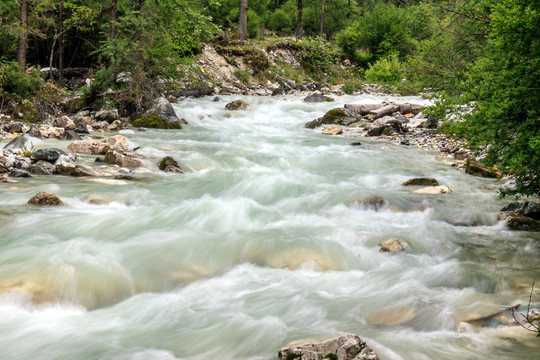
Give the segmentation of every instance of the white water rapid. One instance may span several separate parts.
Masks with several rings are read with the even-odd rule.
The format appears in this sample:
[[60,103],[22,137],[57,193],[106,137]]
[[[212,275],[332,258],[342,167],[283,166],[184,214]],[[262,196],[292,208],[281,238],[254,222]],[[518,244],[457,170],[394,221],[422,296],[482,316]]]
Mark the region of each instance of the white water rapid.
[[[293,340],[330,337],[354,332],[372,346],[381,359],[423,360],[428,359],[539,359],[540,340],[518,327],[491,322],[486,325],[459,326],[461,320],[484,316],[516,303],[528,304],[531,281],[540,279],[540,236],[536,233],[507,231],[496,219],[497,211],[510,201],[497,199],[497,180],[474,177],[433,158],[438,154],[373,140],[320,135],[320,131],[304,129],[303,124],[344,103],[375,103],[391,98],[338,96],[335,103],[305,104],[300,97],[224,97],[216,103],[211,98],[187,99],[174,106],[178,114],[191,122],[182,130],[151,130],[124,135],[146,158],[146,168],[134,171],[135,181],[38,175],[10,184],[0,183],[0,359],[251,359],[276,359],[279,348]],[[400,183],[415,176],[434,177],[452,189],[452,194],[430,195],[414,194]],[[67,204],[63,207],[40,208],[25,204],[29,198],[43,189],[55,193]],[[166,155],[178,160],[186,174],[160,173],[155,164]],[[409,244],[403,253],[379,253],[380,243],[393,237]],[[377,210],[352,200],[374,194],[384,198],[387,205]],[[251,104],[250,110],[231,112],[224,109],[226,102],[242,98]],[[68,141],[44,140],[36,143],[36,148],[57,147],[66,149]],[[96,168],[93,156],[81,156]],[[394,101],[422,101],[401,98]],[[349,145],[360,140],[361,146]]]

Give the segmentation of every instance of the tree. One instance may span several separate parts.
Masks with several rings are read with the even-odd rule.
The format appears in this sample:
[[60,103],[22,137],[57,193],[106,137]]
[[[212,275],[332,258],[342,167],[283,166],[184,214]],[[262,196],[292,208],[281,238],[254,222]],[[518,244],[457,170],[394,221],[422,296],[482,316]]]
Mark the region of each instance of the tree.
[[302,22],[302,21],[303,1],[304,0],[297,0],[297,18],[295,34],[297,40],[301,39],[303,35]]
[[20,10],[20,30],[18,40],[17,55],[17,59],[19,66],[21,72],[24,72],[26,67],[26,54],[28,42],[28,22],[29,4],[29,0],[22,0]]
[[248,0],[240,0],[239,9],[238,31],[239,36],[240,40],[246,40],[247,38],[247,18],[248,4]]

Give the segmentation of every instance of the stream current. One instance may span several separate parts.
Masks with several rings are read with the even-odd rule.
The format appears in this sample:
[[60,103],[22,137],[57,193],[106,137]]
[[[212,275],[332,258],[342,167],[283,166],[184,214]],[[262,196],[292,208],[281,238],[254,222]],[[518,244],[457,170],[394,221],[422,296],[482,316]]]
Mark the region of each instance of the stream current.
[[[134,171],[134,181],[37,175],[11,184],[0,183],[0,359],[276,359],[278,349],[292,340],[331,337],[354,332],[372,346],[381,359],[539,359],[540,341],[519,327],[494,323],[458,331],[461,320],[484,316],[516,303],[528,304],[531,282],[540,279],[539,233],[511,232],[495,220],[498,210],[510,201],[497,199],[497,180],[474,177],[435,159],[436,153],[374,140],[321,135],[319,130],[303,129],[304,123],[346,103],[379,103],[385,100],[422,103],[421,99],[366,96],[338,96],[335,103],[305,104],[300,97],[222,97],[218,103],[209,98],[184,100],[174,106],[178,114],[191,122],[182,130],[151,130],[123,134],[146,158],[146,167]],[[452,189],[452,194],[420,195],[400,183],[418,176],[434,177]],[[39,208],[25,204],[30,197],[42,190],[53,192],[65,202],[65,207]],[[166,155],[178,160],[186,174],[159,173],[155,164]],[[381,242],[394,237],[408,244],[407,251],[394,254],[379,252]],[[242,98],[250,103],[250,110],[230,112],[223,108],[227,102]],[[353,200],[375,195],[385,198],[385,206],[377,209]],[[69,142],[49,139],[35,142],[37,148],[54,147],[66,148]],[[81,158],[96,167],[92,155]],[[22,291],[2,291],[15,286]],[[540,300],[538,292],[533,295],[533,302]]]

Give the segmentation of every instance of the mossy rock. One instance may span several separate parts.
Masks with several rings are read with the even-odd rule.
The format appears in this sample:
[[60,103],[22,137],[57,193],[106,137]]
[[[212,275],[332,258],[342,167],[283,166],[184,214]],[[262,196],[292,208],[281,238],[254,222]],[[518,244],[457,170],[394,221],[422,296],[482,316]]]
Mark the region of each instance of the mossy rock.
[[356,121],[360,118],[358,114],[351,110],[346,108],[337,108],[330,110],[323,116],[322,121],[323,124],[333,124],[348,125]]
[[182,124],[178,123],[169,122],[159,117],[160,116],[152,115],[154,116],[142,117],[137,119],[132,122],[132,125],[135,127],[154,128],[161,129],[182,129]]

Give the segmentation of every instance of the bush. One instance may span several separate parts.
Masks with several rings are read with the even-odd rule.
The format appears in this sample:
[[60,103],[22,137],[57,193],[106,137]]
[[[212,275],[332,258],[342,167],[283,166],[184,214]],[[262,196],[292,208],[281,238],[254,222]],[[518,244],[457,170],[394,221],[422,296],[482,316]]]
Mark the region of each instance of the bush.
[[366,70],[365,75],[366,80],[376,83],[383,83],[389,85],[395,85],[401,81],[402,77],[402,65],[398,58],[397,54],[394,53],[387,57],[381,59],[372,65]]
[[259,35],[260,27],[262,23],[262,19],[257,13],[252,10],[248,10],[247,19],[248,17],[247,30],[248,36],[252,38],[257,38]]
[[334,65],[338,59],[338,54],[332,47],[330,43],[321,38],[317,37],[318,38],[311,38],[306,40],[302,40],[299,44],[301,51],[301,56],[304,66],[317,75],[318,72],[323,72],[325,73],[330,72],[332,65]]
[[11,62],[0,63],[0,93],[4,92],[10,94],[23,97],[35,95],[42,87],[44,82],[40,75],[39,71],[33,70],[28,73],[20,73],[18,63],[12,60]]
[[361,80],[354,80],[345,83],[342,88],[343,92],[350,95],[362,89],[363,83]]
[[268,18],[267,25],[268,29],[275,31],[290,32],[294,27],[294,17],[291,17],[291,14],[288,14],[283,8],[279,8],[274,11]]

